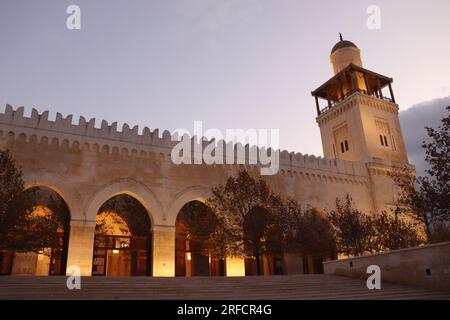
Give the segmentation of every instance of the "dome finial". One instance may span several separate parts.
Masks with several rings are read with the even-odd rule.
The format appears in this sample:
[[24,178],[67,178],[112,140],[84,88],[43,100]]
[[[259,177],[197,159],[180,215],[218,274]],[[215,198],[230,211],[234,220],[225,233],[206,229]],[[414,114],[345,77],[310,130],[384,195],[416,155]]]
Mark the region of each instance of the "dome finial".
[[343,41],[343,36],[341,32],[339,32],[340,41]]

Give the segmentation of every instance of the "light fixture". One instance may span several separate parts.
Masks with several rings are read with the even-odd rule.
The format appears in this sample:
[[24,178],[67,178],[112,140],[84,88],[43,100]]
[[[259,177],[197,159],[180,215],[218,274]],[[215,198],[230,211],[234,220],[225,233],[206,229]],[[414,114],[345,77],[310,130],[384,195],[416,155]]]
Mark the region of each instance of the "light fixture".
[[190,252],[186,252],[186,259],[189,261],[191,261],[192,257],[191,258],[191,253]]
[[113,252],[114,254],[118,254],[119,252],[119,250],[114,249]]

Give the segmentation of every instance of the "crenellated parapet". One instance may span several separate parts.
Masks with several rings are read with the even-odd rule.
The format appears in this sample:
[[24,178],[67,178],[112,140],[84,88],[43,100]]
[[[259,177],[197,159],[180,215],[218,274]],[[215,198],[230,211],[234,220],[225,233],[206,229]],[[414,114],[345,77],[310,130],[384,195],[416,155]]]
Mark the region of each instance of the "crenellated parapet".
[[[24,108],[20,107],[14,110],[12,106],[7,105],[4,112],[0,114],[0,137],[62,147],[113,154],[120,154],[132,157],[156,157],[160,160],[171,161],[171,150],[180,138],[166,130],[161,133],[159,129],[151,130],[145,127],[140,134],[138,126],[131,127],[125,123],[119,131],[117,122],[109,124],[106,120],[101,121],[100,129],[95,127],[95,119],[86,120],[83,116],[79,118],[78,124],[73,124],[72,114],[65,117],[58,112],[54,121],[49,120],[49,111],[39,112],[33,108],[30,117],[24,116]],[[302,175],[306,178],[326,182],[358,183],[365,184],[368,176],[366,166],[362,163],[338,160],[331,160],[320,157],[285,151],[270,151],[279,153],[280,173],[293,176]],[[224,143],[228,150],[233,149],[237,160],[237,149],[245,149],[245,160],[248,160],[250,153],[268,152],[263,148],[244,146],[240,144],[226,143],[221,141],[203,141],[203,148],[212,142],[217,145]],[[197,137],[191,137],[192,146],[199,143]],[[226,159],[226,151],[223,155]],[[195,147],[193,147],[193,156]]]

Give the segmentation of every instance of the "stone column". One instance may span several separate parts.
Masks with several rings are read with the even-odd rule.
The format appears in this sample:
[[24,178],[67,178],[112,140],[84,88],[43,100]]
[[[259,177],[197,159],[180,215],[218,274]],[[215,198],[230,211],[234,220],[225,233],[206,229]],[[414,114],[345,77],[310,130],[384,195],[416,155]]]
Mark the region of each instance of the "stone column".
[[163,225],[155,225],[152,232],[153,238],[153,277],[175,277],[175,226]]
[[91,276],[92,272],[93,252],[95,229],[95,221],[88,221],[72,220],[70,226],[70,232],[68,253],[67,268],[71,266],[77,266],[80,268],[82,276]]

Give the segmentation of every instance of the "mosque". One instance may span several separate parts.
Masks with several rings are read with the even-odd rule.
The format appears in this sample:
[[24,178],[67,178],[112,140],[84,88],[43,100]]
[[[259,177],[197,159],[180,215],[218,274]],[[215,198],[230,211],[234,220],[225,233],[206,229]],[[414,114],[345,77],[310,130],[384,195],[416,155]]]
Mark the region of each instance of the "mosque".
[[[55,120],[48,120],[49,111],[40,113],[33,108],[30,118],[25,116],[23,106],[16,109],[8,105],[0,116],[0,148],[9,150],[23,172],[26,189],[38,188],[59,198],[66,204],[67,223],[61,232],[61,247],[51,249],[51,255],[22,253],[6,250],[0,251],[0,273],[16,275],[65,275],[69,266],[78,266],[83,276],[146,276],[163,277],[209,275],[218,276],[242,276],[255,274],[252,263],[238,258],[216,259],[204,256],[196,250],[196,245],[180,232],[178,223],[184,207],[192,202],[204,204],[211,194],[212,187],[226,182],[227,178],[244,169],[255,175],[260,175],[258,165],[243,164],[203,165],[175,165],[171,160],[171,151],[174,145],[169,132],[144,128],[142,133],[126,124],[119,131],[116,123],[101,122],[100,128],[95,126],[95,119],[87,120],[81,117],[75,125],[71,115],[64,117],[58,112]],[[279,172],[265,178],[277,194],[295,199],[306,209],[330,210],[334,207],[336,198],[350,194],[362,212],[379,212],[391,208],[396,200],[396,189],[389,175],[394,168],[409,165],[392,85],[393,79],[364,68],[360,50],[355,44],[342,38],[332,49],[330,57],[334,75],[312,92],[317,113],[316,120],[320,128],[324,158],[285,151],[279,153]],[[322,257],[290,256],[285,258],[284,274],[319,273]],[[135,216],[132,222],[108,209],[111,201],[125,195],[129,201],[130,211]],[[263,269],[266,275],[280,272],[276,267]],[[44,203],[36,203],[36,210],[49,210]],[[102,230],[101,226],[108,225],[107,230]],[[267,265],[278,263],[272,260]]]

